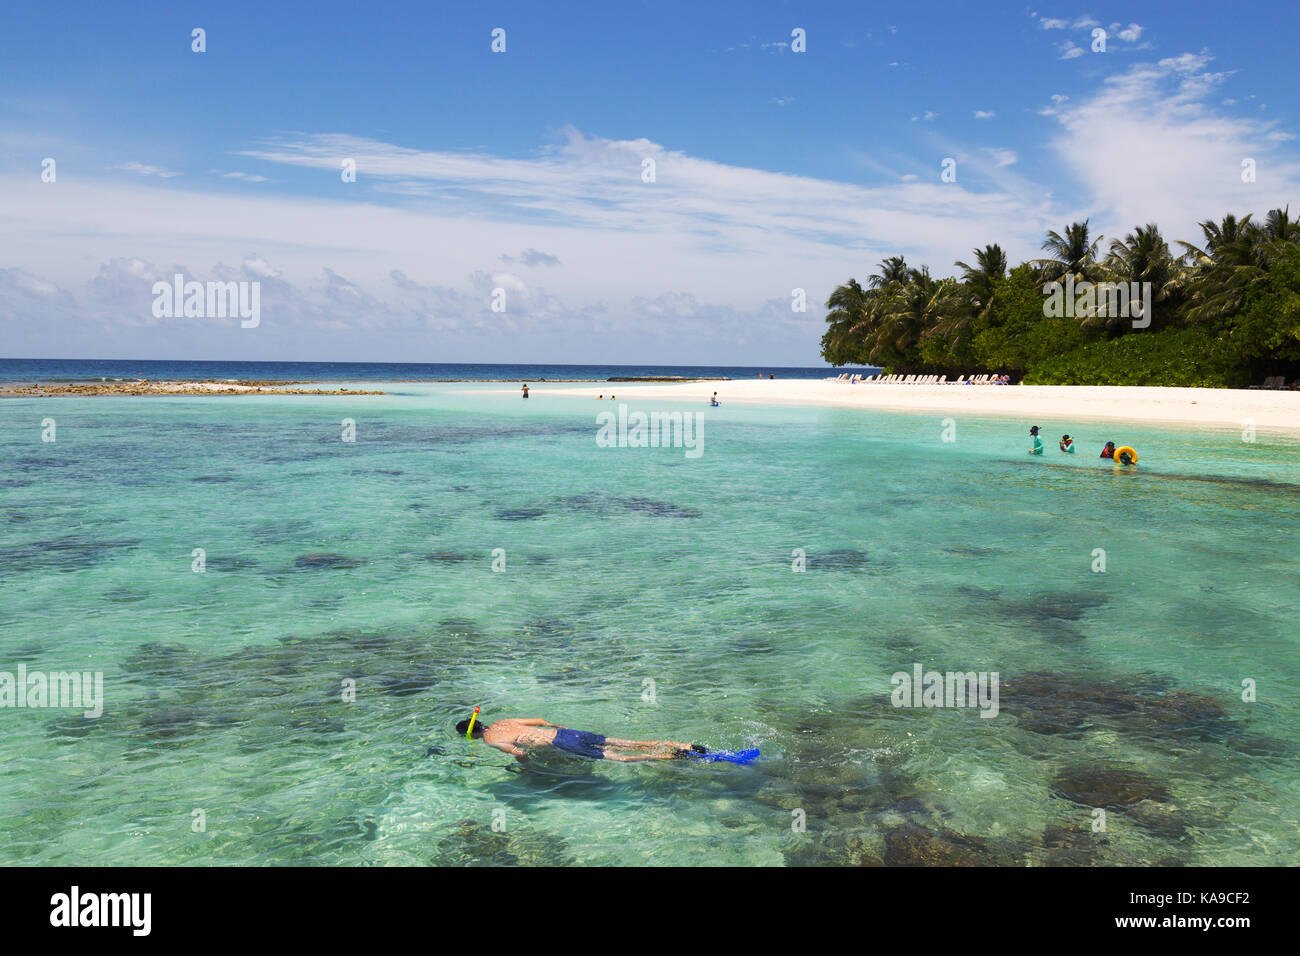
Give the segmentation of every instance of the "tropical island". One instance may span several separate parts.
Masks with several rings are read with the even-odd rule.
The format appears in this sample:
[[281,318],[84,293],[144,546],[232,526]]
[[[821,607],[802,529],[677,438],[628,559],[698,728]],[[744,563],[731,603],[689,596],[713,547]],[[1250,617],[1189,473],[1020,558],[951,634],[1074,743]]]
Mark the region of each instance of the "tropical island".
[[[1201,242],[1177,241],[1173,250],[1155,223],[1142,225],[1102,250],[1105,236],[1091,236],[1088,220],[1072,223],[1061,233],[1050,231],[1042,245],[1045,256],[1010,268],[1005,251],[995,243],[974,251],[974,263],[956,262],[960,275],[936,279],[927,266],[913,267],[901,256],[886,257],[864,284],[851,278],[831,293],[820,353],[830,365],[878,365],[887,374],[962,374],[980,371],[1007,373],[1029,385],[1133,385],[1236,388],[1282,381],[1292,388],[1300,372],[1300,217],[1292,218],[1288,209],[1271,209],[1261,221],[1250,214],[1200,222]],[[1089,300],[1073,309],[1070,292],[1085,288]],[[1110,306],[1091,289],[1110,286]],[[1116,287],[1142,294],[1123,297],[1116,303]],[[1066,289],[1065,310],[1056,307]]]

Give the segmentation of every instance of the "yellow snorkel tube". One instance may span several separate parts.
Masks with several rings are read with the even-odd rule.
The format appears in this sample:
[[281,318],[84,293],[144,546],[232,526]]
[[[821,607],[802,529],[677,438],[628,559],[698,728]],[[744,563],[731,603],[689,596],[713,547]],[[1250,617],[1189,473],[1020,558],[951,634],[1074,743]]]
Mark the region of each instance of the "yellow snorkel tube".
[[472,740],[472,732],[478,715],[480,711],[480,707],[476,706],[473,713],[466,731],[466,740]]

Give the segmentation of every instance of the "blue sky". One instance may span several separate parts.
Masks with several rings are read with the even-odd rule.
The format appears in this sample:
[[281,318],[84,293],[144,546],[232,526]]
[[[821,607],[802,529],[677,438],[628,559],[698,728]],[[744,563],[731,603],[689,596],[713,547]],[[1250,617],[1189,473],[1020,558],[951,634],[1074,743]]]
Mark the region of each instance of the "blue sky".
[[[0,38],[0,352],[11,356],[815,364],[827,293],[895,252],[944,275],[977,244],[1000,242],[1015,261],[1035,255],[1043,232],[1085,216],[1108,238],[1155,220],[1169,239],[1196,239],[1196,220],[1300,203],[1293,4],[1192,8],[1185,4],[1025,6],[961,3],[906,5],[743,3],[402,4],[69,4],[10,6]],[[194,278],[263,282],[262,324],[152,317],[152,282],[180,271]],[[1256,159],[1257,181],[1241,183],[1240,161]],[[191,52],[192,28],[206,30],[206,53]],[[341,182],[341,160],[356,160],[357,182]],[[956,160],[957,182],[939,181],[944,158]],[[492,289],[506,289],[506,312],[491,312]],[[491,52],[491,30],[506,30],[506,52]],[[792,29],[806,31],[807,52],[790,50]],[[806,290],[808,311],[791,311],[793,289]],[[56,160],[56,182],[40,181],[45,157]],[[1091,51],[1096,28],[1107,31],[1105,52]],[[656,182],[641,181],[645,159],[655,160]]]

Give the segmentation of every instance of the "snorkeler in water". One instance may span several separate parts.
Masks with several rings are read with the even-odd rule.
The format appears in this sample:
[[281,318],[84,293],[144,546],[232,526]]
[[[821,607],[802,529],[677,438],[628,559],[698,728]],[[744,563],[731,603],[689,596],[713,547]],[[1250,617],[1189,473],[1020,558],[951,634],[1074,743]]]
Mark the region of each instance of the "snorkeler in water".
[[664,740],[626,740],[563,727],[538,718],[498,720],[486,726],[472,718],[456,724],[458,733],[465,734],[473,722],[472,737],[513,756],[521,762],[528,760],[528,751],[549,748],[591,759],[604,759],[621,762],[676,759],[691,753],[706,754],[708,749],[700,745]]
[[1071,454],[1075,453],[1075,449],[1073,439],[1068,434],[1064,434],[1060,442],[1060,451]]
[[1040,427],[1035,425],[1030,428],[1030,435],[1033,436],[1033,447],[1029,450],[1028,454],[1033,455],[1042,455],[1044,450],[1043,444],[1039,435]]
[[1114,459],[1115,443],[1112,441],[1108,441],[1100,454],[1100,458],[1107,459]]

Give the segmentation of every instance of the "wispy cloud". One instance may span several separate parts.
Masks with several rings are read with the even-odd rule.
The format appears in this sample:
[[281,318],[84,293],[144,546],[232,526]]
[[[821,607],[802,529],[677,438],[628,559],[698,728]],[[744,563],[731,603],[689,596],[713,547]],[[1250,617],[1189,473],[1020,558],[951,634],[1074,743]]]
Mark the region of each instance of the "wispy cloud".
[[268,182],[269,178],[264,176],[238,171],[224,171],[217,169],[209,169],[207,173],[226,179],[254,183]]
[[520,264],[526,266],[556,266],[560,264],[559,257],[531,248],[526,250],[517,257],[506,254],[499,256],[500,260],[509,264]]
[[[1122,228],[1154,220],[1173,238],[1191,237],[1197,218],[1232,211],[1262,210],[1289,203],[1300,189],[1300,161],[1279,151],[1278,135],[1291,136],[1275,122],[1230,116],[1210,103],[1221,99],[1221,88],[1231,73],[1211,71],[1209,53],[1189,53],[1141,64],[1106,79],[1097,94],[1058,104],[1054,115],[1061,128],[1051,145],[1060,163],[1078,179],[1097,219],[1111,218]],[[1269,173],[1252,184],[1241,182],[1241,163],[1251,157]]]
[[130,161],[115,167],[119,169],[136,173],[140,175],[167,179],[181,176],[181,173],[158,166],[144,164],[136,161]]

